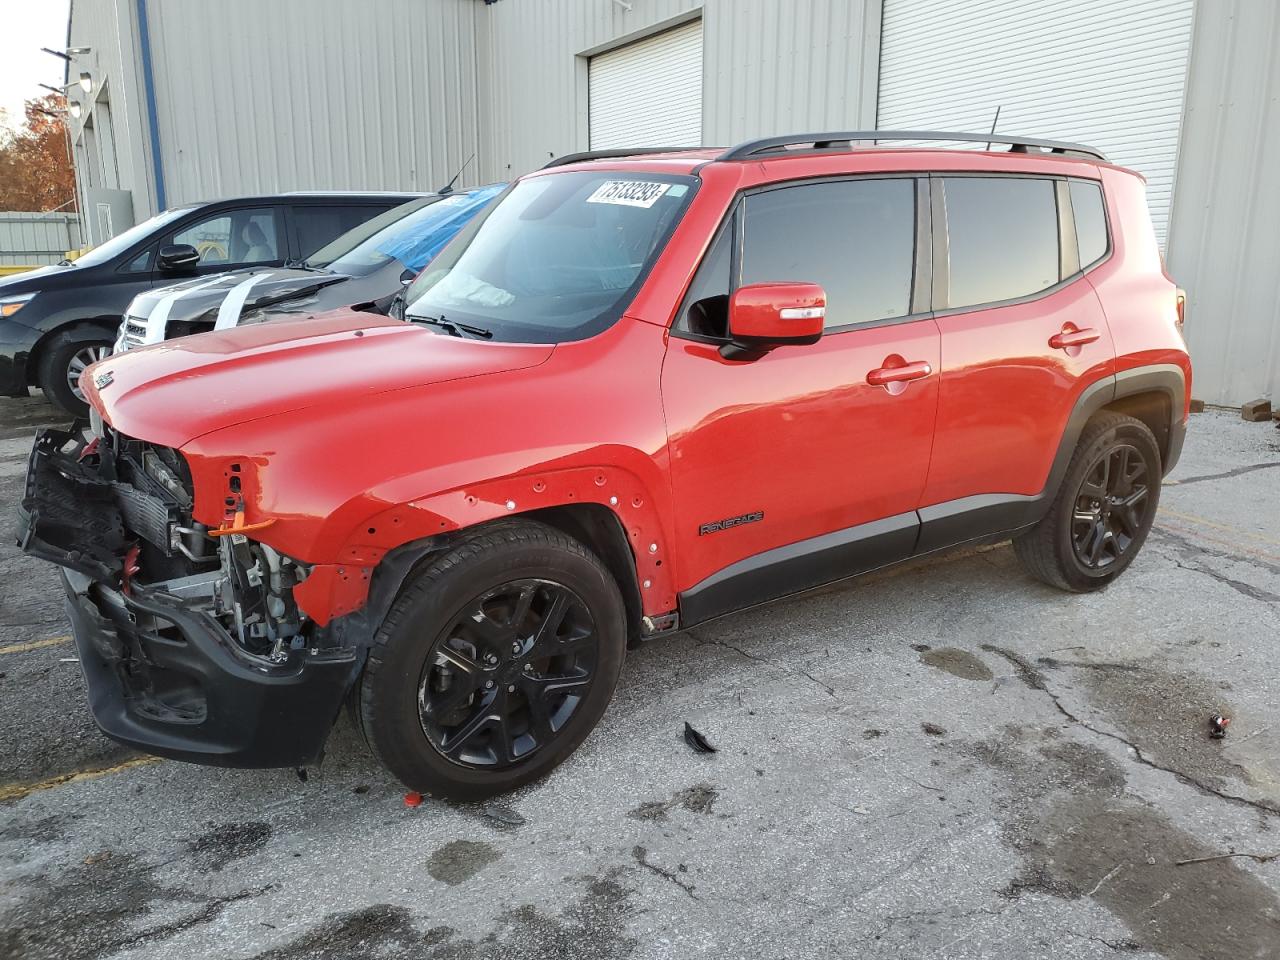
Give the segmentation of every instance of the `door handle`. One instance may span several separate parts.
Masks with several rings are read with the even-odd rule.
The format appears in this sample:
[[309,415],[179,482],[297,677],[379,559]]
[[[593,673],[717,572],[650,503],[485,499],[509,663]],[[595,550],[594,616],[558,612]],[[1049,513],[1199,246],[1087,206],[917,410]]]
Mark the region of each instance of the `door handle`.
[[933,371],[930,363],[926,361],[918,361],[891,367],[883,367],[871,370],[866,377],[866,382],[873,386],[887,386],[894,383],[901,383],[924,378],[930,376]]
[[1101,335],[1098,331],[1092,328],[1074,329],[1065,328],[1060,332],[1049,337],[1048,344],[1052,349],[1063,349],[1080,346],[1097,341]]

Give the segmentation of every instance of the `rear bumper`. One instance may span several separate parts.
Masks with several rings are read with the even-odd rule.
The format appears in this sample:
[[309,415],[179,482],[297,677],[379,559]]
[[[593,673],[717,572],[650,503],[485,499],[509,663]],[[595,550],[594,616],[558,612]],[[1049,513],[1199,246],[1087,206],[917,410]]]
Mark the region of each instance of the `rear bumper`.
[[234,767],[298,766],[317,760],[359,665],[354,656],[307,660],[305,651],[296,652],[293,662],[270,668],[239,652],[217,622],[160,596],[125,596],[66,568],[62,570],[67,609],[86,682],[92,714],[100,729],[114,740],[152,754],[203,764]]

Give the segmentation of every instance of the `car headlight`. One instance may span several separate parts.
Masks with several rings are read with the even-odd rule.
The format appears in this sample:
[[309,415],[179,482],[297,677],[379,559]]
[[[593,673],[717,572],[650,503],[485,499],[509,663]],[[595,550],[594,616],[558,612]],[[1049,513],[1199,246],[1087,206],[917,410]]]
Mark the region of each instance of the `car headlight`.
[[33,293],[6,297],[0,297],[0,317],[7,318],[15,314],[32,299],[37,294]]

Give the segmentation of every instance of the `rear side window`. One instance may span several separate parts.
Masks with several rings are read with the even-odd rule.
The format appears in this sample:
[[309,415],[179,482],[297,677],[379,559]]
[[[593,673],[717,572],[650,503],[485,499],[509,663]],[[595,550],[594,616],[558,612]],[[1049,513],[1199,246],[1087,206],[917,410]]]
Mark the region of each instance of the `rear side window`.
[[301,258],[306,259],[334,239],[389,208],[372,205],[352,205],[348,206],[297,206],[293,208],[293,216]]
[[1078,245],[1079,261],[1083,270],[1103,257],[1108,250],[1108,235],[1103,197],[1099,184],[1092,181],[1069,180],[1069,189]]
[[964,307],[1030,296],[1056,284],[1060,281],[1059,237],[1054,180],[1025,178],[952,177],[944,179],[949,255],[949,308]]
[[911,178],[834,181],[775,189],[747,197],[740,284],[776,281],[816,282],[824,288],[827,298],[826,325],[829,329],[909,315],[915,244],[915,183]]

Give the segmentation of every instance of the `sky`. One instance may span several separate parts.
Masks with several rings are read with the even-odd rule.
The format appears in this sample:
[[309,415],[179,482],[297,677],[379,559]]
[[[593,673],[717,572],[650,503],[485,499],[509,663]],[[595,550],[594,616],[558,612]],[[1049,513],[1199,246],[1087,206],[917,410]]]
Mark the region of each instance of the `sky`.
[[24,117],[24,101],[48,93],[37,85],[42,82],[59,87],[63,85],[64,61],[41,51],[41,47],[61,50],[65,48],[70,0],[0,0],[0,111],[7,111],[7,121],[12,127],[20,124]]

